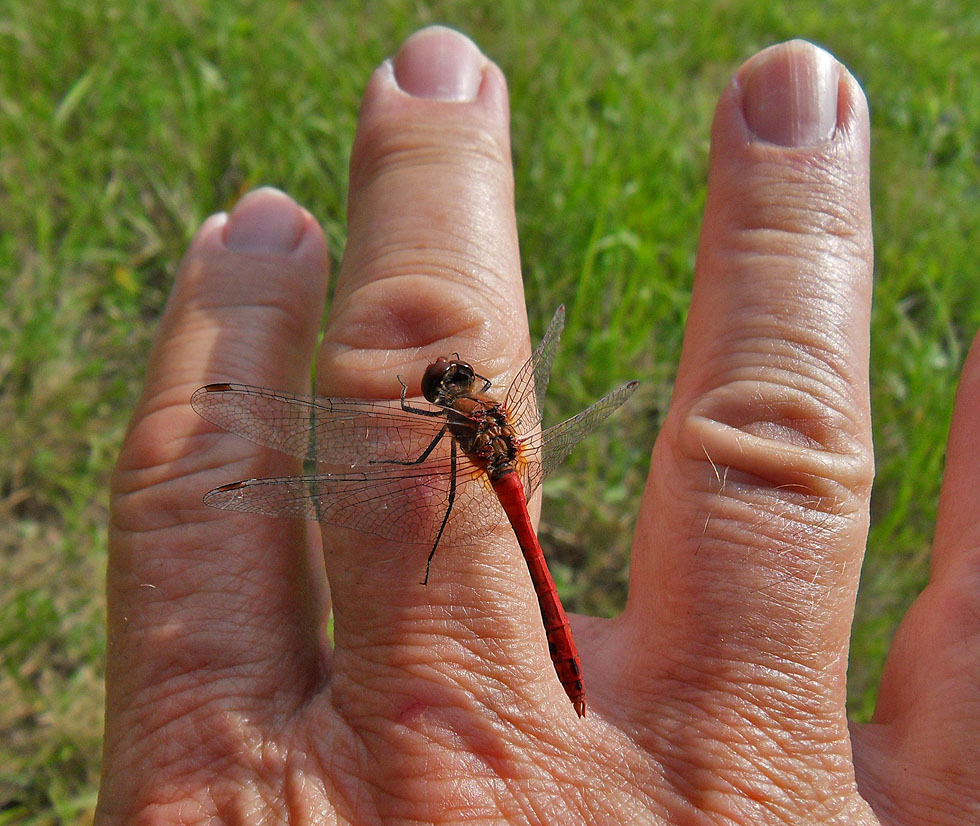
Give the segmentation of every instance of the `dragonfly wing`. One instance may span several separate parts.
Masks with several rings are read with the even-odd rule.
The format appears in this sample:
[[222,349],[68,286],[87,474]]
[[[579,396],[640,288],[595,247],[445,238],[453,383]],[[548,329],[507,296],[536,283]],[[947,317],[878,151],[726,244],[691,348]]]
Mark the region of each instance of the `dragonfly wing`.
[[[407,544],[432,545],[448,506],[450,490],[450,471],[441,461],[420,466],[390,466],[372,471],[245,480],[216,488],[205,494],[204,502],[211,507],[233,511],[302,518],[375,535]],[[441,542],[463,543],[484,536],[501,520],[503,512],[484,474],[464,460],[457,465],[457,484],[452,512]]]
[[565,313],[563,304],[557,310],[544,335],[531,357],[522,367],[508,389],[505,401],[505,406],[519,434],[530,433],[540,423],[543,413],[543,406],[555,354],[564,324]]
[[541,469],[543,476],[549,475],[567,456],[576,444],[597,428],[604,420],[629,399],[638,386],[638,381],[631,381],[621,386],[571,418],[546,430],[542,435],[543,448],[542,452]]
[[[223,383],[207,385],[195,391],[191,399],[192,408],[207,421],[257,444],[291,455],[340,469],[361,466],[394,459],[411,459],[421,454],[437,435],[443,423],[442,418],[420,415],[403,410],[399,400],[365,400],[296,395],[244,384]],[[420,401],[417,407],[439,411],[438,407]]]
[[522,460],[518,462],[517,469],[523,484],[526,500],[530,501],[533,494],[542,483],[544,476],[541,460],[541,451],[542,435],[540,430],[529,438],[522,438]]

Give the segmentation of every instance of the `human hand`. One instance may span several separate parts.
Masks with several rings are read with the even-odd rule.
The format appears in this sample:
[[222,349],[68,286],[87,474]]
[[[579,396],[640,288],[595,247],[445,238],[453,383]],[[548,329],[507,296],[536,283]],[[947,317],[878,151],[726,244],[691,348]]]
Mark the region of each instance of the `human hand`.
[[[709,191],[685,345],[672,405],[657,443],[635,537],[629,602],[617,619],[573,618],[589,692],[590,717],[577,719],[549,664],[533,592],[511,536],[504,532],[464,551],[440,546],[440,576],[419,588],[417,554],[362,554],[367,539],[324,527],[322,539],[300,523],[212,511],[200,505],[203,490],[237,479],[293,473],[292,462],[206,426],[187,406],[191,391],[210,380],[231,379],[304,392],[324,300],[327,259],[322,234],[308,213],[275,190],[252,192],[231,214],[206,220],[184,260],[149,362],[146,383],[114,475],[110,552],[107,718],[100,824],[156,817],[162,822],[289,822],[808,823],[975,823],[980,759],[980,609],[976,577],[973,436],[980,424],[980,355],[968,359],[953,427],[931,583],[901,628],[883,681],[875,723],[848,729],[844,708],[847,644],[867,523],[872,467],[867,369],[871,263],[867,105],[854,79],[814,47],[793,42],[753,58],[721,96],[714,127]],[[491,377],[512,373],[529,353],[513,208],[505,85],[499,71],[460,36],[434,28],[412,38],[369,82],[352,157],[348,243],[318,363],[318,393],[370,398],[391,396],[393,375],[419,376],[433,356],[459,351]],[[328,651],[320,634],[331,597],[335,621],[335,647]]]

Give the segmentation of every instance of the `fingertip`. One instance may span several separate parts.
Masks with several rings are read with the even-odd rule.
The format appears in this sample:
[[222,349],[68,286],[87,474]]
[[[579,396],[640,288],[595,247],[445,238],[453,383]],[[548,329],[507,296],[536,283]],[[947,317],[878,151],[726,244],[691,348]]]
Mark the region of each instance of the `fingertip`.
[[306,247],[313,244],[315,255],[319,247],[326,261],[326,241],[318,223],[311,213],[283,191],[271,186],[264,186],[248,192],[240,198],[231,210],[213,213],[204,220],[191,241],[180,274],[186,274],[187,263],[202,255],[215,256],[240,255],[247,257],[269,255],[274,256],[303,255]]
[[476,99],[482,82],[484,71],[489,62],[473,41],[460,32],[444,26],[434,25],[417,31],[406,40],[391,61],[394,80],[403,92],[414,97],[457,102],[468,102]]
[[750,57],[733,75],[716,108],[712,133],[713,153],[727,148],[733,152],[744,146],[754,146],[758,150],[825,153],[840,145],[849,153],[869,144],[870,126],[867,101],[860,85],[846,67],[827,51],[807,41],[798,39],[773,45]]
[[506,80],[502,71],[470,38],[458,31],[444,26],[430,26],[416,32],[405,41],[395,55],[384,60],[373,73],[365,90],[359,117],[361,125],[371,126],[375,118],[392,112],[400,116],[420,116],[430,111],[433,117],[460,117],[464,109],[471,120],[482,110],[491,118],[506,125],[509,121],[509,103]]
[[274,187],[263,187],[245,194],[229,213],[215,213],[202,223],[181,263],[155,342],[146,379],[146,394],[151,398],[169,398],[170,392],[184,393],[188,386],[229,378],[303,390],[319,327],[327,285],[328,261],[325,237],[316,220],[292,198]]
[[310,214],[285,193],[271,186],[267,186],[252,191],[243,196],[228,217],[222,229],[222,241],[231,252],[250,253],[288,254],[297,248],[312,222]]
[[795,40],[770,47],[757,54],[744,63],[735,76],[742,87],[742,110],[748,127],[757,138],[782,146],[795,147],[819,145],[831,139],[837,126],[838,116],[838,90],[841,66],[830,53],[804,40]]

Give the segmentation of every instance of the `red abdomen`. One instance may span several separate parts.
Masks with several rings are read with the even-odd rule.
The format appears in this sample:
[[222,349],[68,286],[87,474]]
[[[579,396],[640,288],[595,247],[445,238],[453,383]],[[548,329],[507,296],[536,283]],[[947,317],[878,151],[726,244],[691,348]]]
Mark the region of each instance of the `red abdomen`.
[[493,482],[493,487],[513,527],[527,564],[538,600],[549,646],[550,655],[559,679],[579,717],[585,716],[585,691],[580,662],[567,615],[560,601],[554,581],[547,566],[546,560],[530,520],[522,483],[517,473],[512,471],[503,474]]

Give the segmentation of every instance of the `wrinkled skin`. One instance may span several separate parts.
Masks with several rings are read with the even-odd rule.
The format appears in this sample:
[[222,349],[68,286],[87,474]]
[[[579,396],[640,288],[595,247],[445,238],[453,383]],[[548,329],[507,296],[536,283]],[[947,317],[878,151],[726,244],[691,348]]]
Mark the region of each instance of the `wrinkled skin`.
[[[855,80],[829,56],[800,41],[773,47],[745,64],[720,97],[713,128],[709,187],[685,343],[670,411],[657,440],[635,535],[628,606],[614,621],[573,618],[589,692],[590,716],[578,721],[550,666],[530,582],[506,529],[472,548],[440,547],[437,576],[421,589],[419,552],[333,529],[206,509],[200,495],[221,482],[297,472],[296,463],[212,428],[189,409],[191,391],[209,381],[234,380],[303,393],[315,354],[320,394],[396,397],[395,374],[417,378],[435,356],[460,352],[500,385],[529,354],[513,204],[506,87],[501,73],[467,39],[431,28],[411,38],[368,82],[352,159],[348,242],[324,341],[314,355],[328,275],[323,233],[308,213],[275,189],[252,192],[230,214],[207,219],[187,253],[166,310],[114,480],[108,589],[110,642],[104,773],[98,823],[238,823],[963,824],[980,822],[980,568],[977,507],[980,357],[970,354],[959,389],[929,586],[912,607],[892,646],[873,723],[848,727],[844,709],[847,644],[867,527],[873,470],[868,385],[871,255],[867,105]],[[332,597],[335,645],[328,649],[321,630]]]

